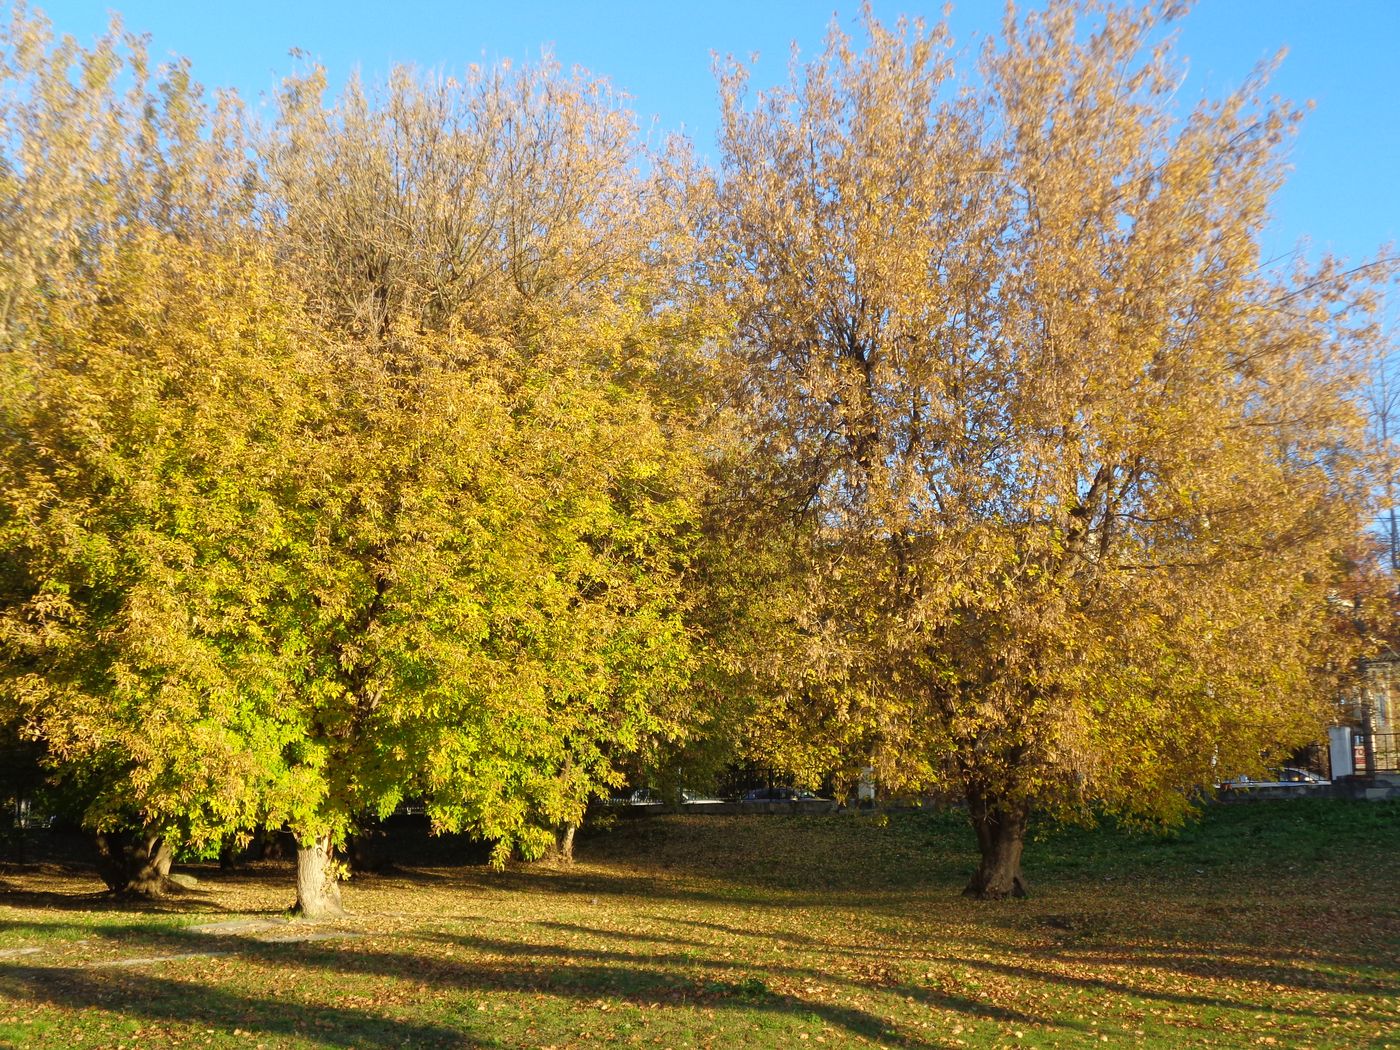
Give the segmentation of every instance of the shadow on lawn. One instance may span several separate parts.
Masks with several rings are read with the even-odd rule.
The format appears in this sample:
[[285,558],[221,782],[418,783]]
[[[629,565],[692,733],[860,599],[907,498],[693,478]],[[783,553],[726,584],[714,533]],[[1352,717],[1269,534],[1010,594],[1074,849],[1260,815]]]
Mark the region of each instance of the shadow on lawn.
[[[1023,949],[1027,962],[1021,966],[964,957],[933,957],[921,951],[905,951],[879,944],[850,945],[825,941],[790,931],[754,930],[699,920],[653,916],[654,921],[681,924],[734,936],[773,940],[793,946],[796,950],[852,957],[936,961],[1046,983],[1104,990],[1189,1005],[1275,1010],[1305,1016],[1330,1016],[1313,1011],[1281,1008],[1270,1002],[1235,1001],[1170,992],[1100,977],[1096,974],[1128,973],[1145,968],[1169,970],[1187,977],[1212,979],[1258,986],[1261,993],[1277,988],[1348,995],[1382,996],[1400,1002],[1400,970],[1391,969],[1389,979],[1354,974],[1341,975],[1320,970],[1316,966],[1375,967],[1379,960],[1366,953],[1311,950],[1293,960],[1279,950],[1232,944],[1180,944],[1167,948],[1100,938],[1092,947],[1080,946]],[[964,935],[963,942],[981,951],[1014,952],[1009,946],[982,939],[969,940]],[[1061,963],[1095,970],[1094,978],[1071,977],[1055,968]]]
[[[824,976],[815,970],[707,959],[672,953],[612,951],[523,943],[483,937],[439,934],[415,938],[465,949],[470,955],[496,957],[483,961],[435,956],[428,963],[419,954],[323,950],[308,954],[307,963],[345,973],[384,976],[411,975],[414,980],[442,987],[547,994],[589,1001],[603,996],[640,1007],[690,1005],[819,1018],[825,1023],[875,1042],[918,1048],[939,1046],[918,1036],[900,1031],[882,1018],[862,1009],[784,994],[769,989],[763,978],[778,974],[819,980]],[[697,966],[731,971],[725,977],[696,979],[676,969]]]
[[[941,1045],[868,1009],[769,987],[769,981],[887,994],[979,1021],[1082,1030],[1074,1020],[1043,1016],[979,999],[974,987],[935,987],[898,978],[886,967],[867,980],[838,974],[809,955],[851,957],[844,946],[797,935],[789,946],[810,958],[767,962],[721,957],[716,943],[665,934],[651,936],[575,923],[548,921],[527,924],[540,929],[624,942],[625,947],[587,947],[444,933],[412,935],[403,950],[372,949],[368,943],[271,944],[237,936],[206,938],[156,921],[93,929],[65,924],[137,954],[176,954],[196,948],[229,952],[264,969],[248,971],[257,980],[292,973],[325,989],[325,1005],[311,1006],[125,970],[24,965],[0,962],[0,996],[74,1009],[93,1008],[129,1018],[184,1022],[229,1031],[236,1027],[277,1035],[302,1035],[334,1046],[478,1046],[471,1034],[428,1019],[402,1020],[335,1002],[336,976],[411,982],[423,997],[449,995],[458,1008],[470,992],[504,992],[589,1002],[601,997],[638,1006],[691,1006],[812,1018],[876,1044],[928,1048]],[[1395,991],[1394,983],[1290,970],[1264,961],[1230,961],[1231,946],[1162,948],[1150,954],[1151,965],[1186,972],[1209,965],[1209,976],[1240,981],[1229,996],[1152,987],[1130,978],[1142,949],[1127,943],[1086,952],[1028,953],[1025,963],[930,954],[916,949],[865,947],[892,963],[942,964],[950,971],[983,972],[1043,986],[1060,986],[1184,1006],[1331,1019],[1332,1013],[1280,1003],[1267,993],[1281,985],[1340,993],[1382,995]],[[658,917],[656,921],[785,943],[783,932],[746,930],[717,923]],[[1081,975],[1061,971],[1063,963],[1094,966],[1095,972]],[[978,939],[967,944],[979,952],[1008,949]],[[1389,1012],[1369,1015],[1382,1022],[1400,1019]]]
[[[663,925],[679,926],[718,933],[725,936],[770,942],[802,952],[845,960],[867,959],[881,963],[921,961],[928,957],[918,948],[900,947],[881,942],[850,943],[793,932],[768,928],[747,928],[674,916],[647,915],[646,920]],[[557,921],[536,921],[531,925],[562,932],[632,942],[673,945],[684,948],[714,950],[715,942],[664,934],[638,934]],[[818,976],[827,971],[808,970],[802,972]]]
[[141,921],[139,915],[134,915],[132,921],[118,925],[94,926],[76,922],[49,922],[14,920],[0,920],[0,933],[15,931],[50,937],[57,935],[54,944],[72,943],[81,938],[85,941],[100,939],[123,942],[136,937],[144,946],[163,942],[176,943],[188,948],[189,936],[168,924]]
[[[874,890],[858,888],[836,890],[818,885],[799,888],[725,880],[714,873],[690,872],[678,867],[652,873],[646,869],[621,873],[580,862],[576,867],[562,868],[523,866],[499,872],[472,868],[453,874],[462,888],[481,894],[509,892],[581,897],[600,897],[723,906],[768,911],[785,911],[795,908],[853,908],[865,913],[903,914],[908,905],[910,889],[893,887]],[[963,882],[947,883],[946,899],[957,902]],[[945,885],[933,882],[927,887],[941,893]]]
[[717,922],[676,917],[655,915],[647,917],[656,922],[681,925],[731,936],[772,940],[801,950],[846,956],[868,956],[886,958],[905,953],[880,943],[849,944],[834,941],[788,930],[779,930],[739,927]]
[[185,914],[232,913],[211,894],[189,891],[155,900],[136,901],[115,896],[105,891],[76,893],[45,891],[10,890],[0,885],[0,903],[18,909],[103,913],[178,915]]
[[[519,957],[519,962],[477,961],[411,952],[378,951],[313,944],[270,944],[237,937],[198,943],[280,971],[294,968],[310,979],[315,973],[403,980],[437,993],[504,992],[539,994],[588,1001],[603,997],[641,1007],[698,1005],[815,1018],[877,1044],[933,1050],[944,1045],[898,1029],[869,1011],[776,993],[751,972],[728,979],[708,979],[698,984],[664,967],[694,962],[682,956],[578,951],[479,938],[416,937],[477,952]],[[306,1007],[282,1000],[241,995],[190,981],[151,977],[118,970],[0,964],[0,997],[73,1009],[95,1008],[134,1018],[188,1022],[228,1031],[237,1026],[256,1033],[310,1036],[332,1045],[385,1047],[485,1045],[465,1033],[438,1024],[402,1021],[333,1005]],[[141,940],[124,942],[134,950],[190,949],[192,937],[173,930],[138,929]],[[818,978],[816,971],[792,970],[795,974]]]
[[[881,959],[887,962],[937,962],[1038,983],[1100,991],[1181,1005],[1330,1018],[1329,1012],[1281,1005],[1266,996],[1272,987],[1344,995],[1373,995],[1400,1002],[1400,971],[1392,980],[1342,976],[1286,962],[1259,949],[1236,945],[1178,945],[1171,948],[1153,948],[1132,944],[1096,946],[1092,951],[1052,949],[1048,952],[1026,949],[1026,965],[952,956],[931,956],[921,951],[901,951],[886,945],[844,945],[788,931],[756,930],[689,918],[651,916],[654,921],[791,945],[797,951],[849,958]],[[1193,977],[1226,981],[1236,988],[1256,987],[1257,997],[1230,998],[1172,991],[1113,978],[1112,973],[1130,973],[1142,967],[1154,967]],[[896,991],[926,1004],[992,1019],[1030,1023],[1045,1021],[965,997],[913,984],[902,984]],[[1313,952],[1303,961],[1311,965],[1376,966],[1371,955]],[[541,923],[550,927],[602,937],[620,937],[613,932],[563,923]],[[654,942],[712,949],[706,942],[658,935]],[[1056,968],[1061,963],[1096,969],[1094,976],[1072,976]],[[981,951],[1009,952],[1007,946],[966,940]],[[1400,1014],[1378,1014],[1379,1021],[1400,1021]],[[647,939],[628,933],[626,939]]]
[[[253,1033],[307,1037],[332,1046],[400,1048],[406,1045],[430,1047],[468,1047],[489,1045],[462,1031],[439,1025],[400,1021],[353,1009],[308,1005],[280,999],[246,996],[201,984],[139,974],[31,967],[0,966],[0,997],[72,1009],[96,1008],[139,1020],[192,1024],[227,1032],[239,1027]],[[90,1014],[83,1021],[89,1025],[93,1020]]]
[[[220,901],[219,894],[240,884],[265,884],[269,873],[265,871],[242,873],[212,873],[200,868],[201,882],[193,887],[170,887],[164,897],[153,899],[122,897],[96,887],[101,884],[88,864],[74,863],[59,866],[47,865],[41,872],[21,873],[18,877],[0,878],[0,904],[20,909],[107,913],[178,915],[188,913],[215,913],[244,914],[250,912],[246,907],[230,908]],[[28,888],[17,879],[27,877],[34,881],[55,883],[63,888]],[[289,863],[286,868],[287,897],[291,900],[293,870]],[[80,879],[85,888],[76,890],[70,887]]]
[[[1266,994],[1276,988],[1347,995],[1387,997],[1392,1002],[1400,995],[1400,980],[1379,980],[1359,975],[1344,976],[1293,966],[1276,959],[1250,958],[1260,950],[1234,946],[1179,946],[1161,950],[1129,943],[1097,947],[1091,951],[1025,951],[1028,960],[1023,966],[968,957],[932,956],[925,952],[876,944],[846,945],[791,932],[747,929],[717,923],[673,917],[651,916],[651,920],[790,945],[796,950],[823,955],[925,963],[934,962],[1046,984],[1101,991],[1186,1006],[1272,1012],[1302,1017],[1331,1018],[1325,1011],[1280,1005]],[[1230,981],[1238,987],[1255,986],[1257,1000],[1243,994],[1236,999],[1166,990],[1113,979],[1112,973],[1130,973],[1144,967],[1166,968],[1183,975]],[[992,1020],[1003,1020],[1026,1024],[1054,1022],[922,985],[901,984],[894,990],[926,1004]],[[544,922],[535,925],[598,937],[644,941],[711,950],[714,944],[666,935],[651,937],[559,922]],[[1363,956],[1329,956],[1317,953],[1310,962],[1349,966],[1374,965],[1376,960]],[[1058,970],[1057,964],[1094,967],[1094,976],[1074,976]],[[982,951],[1008,952],[1007,946],[963,938],[965,943]],[[822,970],[791,968],[795,976],[822,976]],[[1382,1021],[1400,1020],[1400,1013],[1376,1015]],[[516,945],[517,950],[543,952],[551,949]],[[705,965],[732,965],[725,961],[707,959]],[[559,949],[565,954],[581,954],[569,949]]]
[[[1377,994],[1400,997],[1400,969],[1392,969],[1392,980],[1341,976],[1314,969],[1318,966],[1375,968],[1380,960],[1367,951],[1343,951],[1182,942],[1170,947],[1151,946],[1107,934],[1096,928],[1091,944],[1076,943],[1072,937],[1067,943],[1017,948],[982,938],[971,940],[961,934],[961,941],[982,951],[1019,952],[1034,960],[1104,968],[1121,968],[1130,957],[1132,966],[1168,969],[1186,976],[1241,981],[1344,994]],[[930,959],[923,951],[898,949],[882,943],[847,944],[792,931],[738,927],[722,923],[671,916],[650,915],[650,921],[716,932],[726,936],[771,940],[804,951],[852,957]],[[1040,915],[1031,923],[1020,921],[1007,925],[1017,931],[1039,928],[1062,929],[1055,916]],[[603,936],[603,931],[549,921],[539,925]],[[658,938],[685,944],[703,945],[703,942]],[[979,965],[974,961],[960,960],[968,966]]]
[[[693,954],[638,953],[561,945],[538,945],[461,935],[441,937],[480,952],[506,955],[580,958],[631,968],[641,965],[702,966],[709,969],[747,972],[755,970],[754,964],[746,961],[712,957],[697,957]],[[926,1004],[957,1012],[981,1020],[1063,1026],[1048,1018],[981,1002],[961,996],[934,993],[922,988],[922,997]],[[869,985],[838,978],[826,968],[766,963],[760,968],[763,974],[869,990]],[[554,923],[538,924],[603,937],[617,937],[612,931]],[[659,936],[651,938],[652,942],[713,949],[714,945],[696,941]],[[800,1008],[819,1014],[830,1023],[838,1023],[825,1013],[832,1009],[826,1004],[814,1004],[805,1000],[792,1000]],[[886,982],[876,987],[912,996],[911,988]],[[869,1032],[844,1020],[842,1024],[854,1033],[869,1036]],[[855,1013],[868,1016],[861,1011],[837,1008],[844,1015]],[[749,982],[726,982],[735,987],[749,987]]]
[[[1387,967],[1388,977],[1380,978],[1362,975],[1342,976],[1313,968],[1316,964],[1376,968],[1385,962],[1369,956],[1344,956],[1321,954],[1300,956],[1295,964],[1279,961],[1277,954],[1236,946],[1197,946],[1162,949],[1126,945],[1118,949],[1074,950],[1057,953],[1055,957],[1078,966],[1121,966],[1124,954],[1131,953],[1134,966],[1167,970],[1187,977],[1225,980],[1349,995],[1379,995],[1400,1003],[1400,968]],[[1399,1011],[1393,1019],[1400,1020]]]
[[[1267,1013],[1308,1018],[1333,1019],[1334,1012],[1279,1003],[1268,994],[1279,989],[1348,995],[1393,997],[1397,990],[1395,984],[1369,980],[1358,975],[1349,979],[1274,965],[1226,963],[1210,958],[1211,948],[1202,948],[1208,962],[1185,948],[1143,958],[1138,946],[1126,945],[1115,951],[1090,954],[1067,953],[1019,964],[976,958],[947,956],[933,957],[931,961],[1025,981],[1103,992],[1185,1006]],[[1234,998],[1166,989],[1115,978],[1113,972],[1125,977],[1142,968],[1152,967],[1229,982],[1239,996]],[[1087,964],[1096,968],[1092,975],[1080,976],[1055,968],[1059,962],[1068,962],[1080,970]],[[1400,1021],[1400,1012],[1383,1012],[1372,1015],[1378,1021]],[[1172,988],[1190,987],[1188,982],[1176,982]]]

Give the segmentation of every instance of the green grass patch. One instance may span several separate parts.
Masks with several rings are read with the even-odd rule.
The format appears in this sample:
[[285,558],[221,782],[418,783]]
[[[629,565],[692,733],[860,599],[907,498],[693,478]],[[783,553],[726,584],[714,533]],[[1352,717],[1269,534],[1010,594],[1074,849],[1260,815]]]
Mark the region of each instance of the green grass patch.
[[[1400,898],[1394,889],[1400,846],[1400,810],[1395,805],[1302,801],[1211,807],[1199,823],[1170,835],[1075,829],[1038,833],[1026,852],[1032,899],[996,904],[964,900],[958,893],[974,861],[969,833],[955,813],[897,812],[884,821],[855,816],[669,816],[633,821],[581,841],[573,868],[404,867],[393,875],[352,880],[345,893],[353,917],[329,926],[276,922],[290,898],[290,865],[262,865],[231,875],[200,868],[197,892],[140,912],[108,904],[91,874],[73,866],[12,868],[0,873],[0,1045],[31,1047],[773,1047],[818,1046],[989,1047],[1380,1047],[1400,1046]],[[243,918],[252,924],[217,936],[191,927]]]

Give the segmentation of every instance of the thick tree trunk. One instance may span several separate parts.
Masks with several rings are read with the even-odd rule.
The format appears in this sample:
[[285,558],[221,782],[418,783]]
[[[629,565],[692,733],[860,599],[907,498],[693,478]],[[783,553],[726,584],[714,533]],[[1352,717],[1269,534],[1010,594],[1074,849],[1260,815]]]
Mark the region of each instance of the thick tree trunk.
[[1028,814],[1025,804],[1010,802],[991,793],[968,789],[969,817],[977,837],[981,859],[978,869],[964,891],[965,896],[988,900],[1027,896],[1027,890],[1020,866]]
[[309,919],[334,918],[345,914],[341,901],[333,848],[329,834],[318,837],[311,845],[299,845],[297,852],[296,884],[297,896],[292,913]]
[[98,834],[99,873],[111,892],[120,896],[154,899],[179,890],[168,878],[173,856],[169,845],[162,836],[146,829],[126,829]]
[[556,837],[557,847],[557,856],[562,862],[571,864],[573,860],[573,848],[577,825],[572,822],[562,824],[558,829]]

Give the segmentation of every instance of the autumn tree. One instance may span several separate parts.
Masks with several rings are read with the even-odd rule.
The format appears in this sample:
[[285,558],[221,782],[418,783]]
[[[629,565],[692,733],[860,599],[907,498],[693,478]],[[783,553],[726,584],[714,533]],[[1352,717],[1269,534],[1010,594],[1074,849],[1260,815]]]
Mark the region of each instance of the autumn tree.
[[[267,233],[312,315],[334,343],[350,406],[336,439],[346,473],[321,491],[323,565],[308,566],[314,674],[298,687],[307,707],[307,759],[326,786],[313,806],[288,815],[304,846],[326,854],[360,814],[386,812],[409,791],[424,796],[435,826],[495,838],[500,862],[514,849],[533,856],[578,822],[589,797],[618,782],[618,759],[683,728],[691,646],[682,585],[702,481],[694,438],[694,349],[702,333],[673,292],[688,236],[661,188],[665,157],[643,176],[635,124],[599,80],[545,64],[537,68],[473,70],[461,82],[396,71],[378,92],[353,82],[333,105],[323,103],[324,78],[318,69],[286,83],[279,122],[265,142],[269,197],[278,203]],[[406,755],[422,765],[405,777]]]
[[284,422],[290,354],[267,267],[250,252],[239,262],[233,247],[251,212],[250,167],[236,103],[220,95],[211,106],[180,63],[153,70],[143,41],[114,28],[91,49],[51,37],[44,22],[19,8],[0,39],[0,234],[6,247],[0,270],[0,695],[4,720],[36,743],[101,838],[104,876],[115,891],[158,893],[169,868],[171,837],[196,839],[252,818],[262,777],[239,727],[258,697],[244,694],[220,637],[238,616],[226,600],[230,585],[259,562],[259,480],[269,468],[263,434]]
[[357,820],[423,795],[437,825],[497,839],[497,859],[538,852],[617,776],[619,757],[684,729],[685,683],[693,656],[682,585],[702,478],[692,440],[694,323],[669,290],[687,235],[656,182],[642,175],[634,125],[599,82],[552,69],[479,72],[462,84],[396,74],[380,98],[352,86],[334,107],[321,102],[319,72],[289,83],[278,125],[249,136],[231,99],[207,108],[183,64],[148,73],[143,43],[115,31],[87,51],[20,13],[5,43],[4,296],[0,550],[5,708],[45,747],[55,775],[90,786],[87,822],[100,831],[124,830],[116,889],[158,893],[171,839],[212,843],[259,823],[289,827],[299,839],[297,909],[310,916],[339,911],[335,849]]
[[261,821],[273,801],[298,790],[284,759],[298,744],[299,727],[281,699],[289,652],[263,638],[279,582],[305,533],[305,516],[282,501],[300,466],[300,430],[320,407],[286,315],[280,315],[280,278],[267,260],[226,258],[151,234],[150,243],[133,237],[102,270],[95,301],[28,329],[23,347],[7,357],[1,534],[9,563],[3,637],[7,652],[4,690],[61,781],[86,800],[85,822],[99,833],[105,877],[114,890],[145,895],[162,893],[174,846],[211,844]]
[[1059,2],[1020,17],[1009,8],[1001,36],[963,73],[945,24],[864,22],[864,48],[834,28],[824,53],[783,87],[749,99],[742,65],[723,68],[722,184],[710,259],[738,327],[728,354],[756,452],[740,488],[771,546],[778,532],[792,570],[776,574],[768,601],[780,620],[768,657],[756,664],[777,697],[754,722],[755,751],[803,776],[873,764],[887,786],[949,786],[965,798],[982,860],[966,891],[987,899],[1025,892],[1019,862],[1029,816],[1179,818],[1198,788],[1265,762],[1315,733],[1344,657],[1327,602],[1338,558],[1362,528],[1370,487],[1357,394],[1375,335],[1368,275],[1332,260],[1282,273],[1270,270],[1259,247],[1298,110],[1265,94],[1266,68],[1229,96],[1179,112],[1166,4],[1141,9]]

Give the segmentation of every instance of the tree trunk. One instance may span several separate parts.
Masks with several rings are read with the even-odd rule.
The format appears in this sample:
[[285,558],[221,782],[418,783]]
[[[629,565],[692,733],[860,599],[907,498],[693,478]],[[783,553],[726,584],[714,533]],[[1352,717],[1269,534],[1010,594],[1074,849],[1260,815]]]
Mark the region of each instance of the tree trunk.
[[169,845],[163,837],[147,829],[123,829],[98,834],[99,873],[111,892],[119,896],[156,899],[178,889],[168,878],[173,856]]
[[964,891],[964,896],[987,900],[1027,896],[1027,890],[1020,866],[1028,814],[1025,804],[1009,802],[993,793],[968,789],[969,816],[977,837],[981,859],[979,867]]
[[352,872],[357,873],[385,873],[393,870],[394,864],[390,856],[386,832],[378,819],[359,822],[345,844],[344,854]]
[[573,861],[573,848],[577,825],[571,821],[563,824],[558,828],[556,838],[558,859],[570,865]]
[[311,845],[298,845],[297,854],[296,885],[297,897],[291,913],[310,919],[331,918],[344,915],[334,857],[334,850],[329,834],[317,837]]
[[236,868],[243,850],[237,835],[230,834],[224,836],[220,844],[218,859],[219,869],[224,872],[230,872]]

